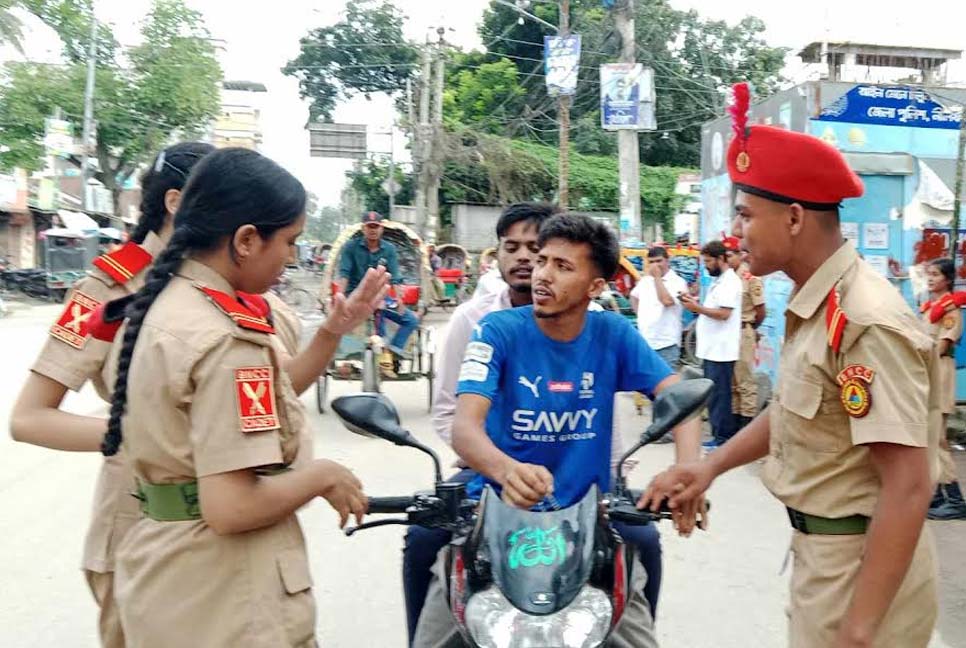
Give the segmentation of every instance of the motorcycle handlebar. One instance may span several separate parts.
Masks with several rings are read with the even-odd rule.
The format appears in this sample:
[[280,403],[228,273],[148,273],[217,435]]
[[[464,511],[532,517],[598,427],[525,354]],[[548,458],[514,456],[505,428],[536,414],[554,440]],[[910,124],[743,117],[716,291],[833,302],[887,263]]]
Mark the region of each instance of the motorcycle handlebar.
[[415,497],[411,496],[391,496],[387,497],[372,497],[368,498],[368,514],[386,514],[405,513],[407,509],[415,503]]

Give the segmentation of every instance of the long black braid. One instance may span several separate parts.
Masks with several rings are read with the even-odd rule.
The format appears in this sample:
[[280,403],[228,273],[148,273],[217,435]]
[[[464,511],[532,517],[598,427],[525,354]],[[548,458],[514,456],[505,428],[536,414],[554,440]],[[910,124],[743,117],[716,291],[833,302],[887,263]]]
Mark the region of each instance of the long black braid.
[[247,224],[254,225],[262,238],[268,239],[274,232],[295,222],[305,212],[306,194],[301,183],[281,167],[262,155],[246,149],[228,148],[207,155],[195,168],[184,190],[180,207],[175,219],[175,230],[167,246],[155,263],[144,285],[128,307],[126,328],[119,358],[107,432],[102,444],[102,453],[108,457],[116,454],[122,441],[122,419],[126,411],[128,380],[137,339],[146,316],[154,302],[171,280],[189,252],[211,250],[227,244],[231,250],[231,238],[238,229]]
[[143,243],[149,232],[158,233],[163,226],[167,213],[165,198],[169,189],[181,190],[185,185],[193,167],[205,156],[215,150],[212,145],[200,142],[183,142],[171,146],[160,152],[140,178],[141,191],[140,216],[138,223],[131,235],[131,240],[136,243]]

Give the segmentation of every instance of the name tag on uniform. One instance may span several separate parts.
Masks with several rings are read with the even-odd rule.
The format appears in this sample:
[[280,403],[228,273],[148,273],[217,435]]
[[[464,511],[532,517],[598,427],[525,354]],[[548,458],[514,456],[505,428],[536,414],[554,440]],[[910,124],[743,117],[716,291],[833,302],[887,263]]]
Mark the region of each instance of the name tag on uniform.
[[277,414],[274,385],[274,371],[271,366],[242,368],[234,370],[236,389],[236,398],[241,429],[245,433],[273,430],[280,428],[280,423]]

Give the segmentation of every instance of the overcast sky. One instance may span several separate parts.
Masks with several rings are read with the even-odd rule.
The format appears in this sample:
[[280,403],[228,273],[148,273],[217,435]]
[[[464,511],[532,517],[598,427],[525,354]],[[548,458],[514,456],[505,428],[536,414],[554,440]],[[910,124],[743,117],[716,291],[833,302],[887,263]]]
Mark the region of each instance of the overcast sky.
[[[310,28],[338,22],[346,0],[251,0],[231,2],[227,0],[185,0],[203,13],[213,37],[224,41],[223,65],[226,79],[261,81],[269,88],[263,104],[264,152],[291,170],[327,204],[337,205],[349,161],[312,159],[308,154],[308,136],[303,127],[307,119],[307,106],[299,99],[297,81],[281,74],[279,69],[298,54],[298,41]],[[673,6],[684,9],[693,8],[705,16],[736,21],[748,13],[762,18],[768,27],[766,36],[771,44],[792,47],[796,53],[803,45],[821,39],[826,30],[830,39],[966,49],[966,3],[947,0],[922,5],[900,0],[815,0],[793,3],[770,0],[670,0]],[[430,30],[441,24],[450,29],[447,40],[465,48],[481,46],[475,29],[489,0],[393,0],[408,15],[407,36],[422,41]],[[117,39],[124,45],[137,44],[140,19],[147,13],[151,0],[95,0],[98,18],[114,25]],[[384,130],[394,118],[389,100],[381,96],[370,101],[360,98],[336,109],[335,121],[366,124]],[[28,44],[27,57],[34,60],[55,60],[59,49],[56,38],[32,21],[34,33]],[[785,73],[801,81],[816,70],[794,60]],[[966,81],[966,63],[951,68],[950,81]],[[370,137],[371,150],[389,150],[388,137]],[[404,148],[404,139],[397,135],[396,152]],[[19,59],[4,49],[0,54]]]

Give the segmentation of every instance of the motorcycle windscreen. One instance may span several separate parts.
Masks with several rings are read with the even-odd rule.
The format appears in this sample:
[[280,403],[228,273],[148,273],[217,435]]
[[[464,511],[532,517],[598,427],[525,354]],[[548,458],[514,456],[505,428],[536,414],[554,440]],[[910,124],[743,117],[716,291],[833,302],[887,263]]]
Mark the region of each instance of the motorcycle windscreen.
[[555,613],[569,605],[589,578],[592,569],[595,530],[598,514],[599,491],[595,485],[585,495],[581,501],[570,507],[555,511],[535,512],[515,508],[505,503],[490,487],[486,488],[483,499],[483,540],[491,562],[493,577],[498,587],[515,607],[529,614],[540,615]]

